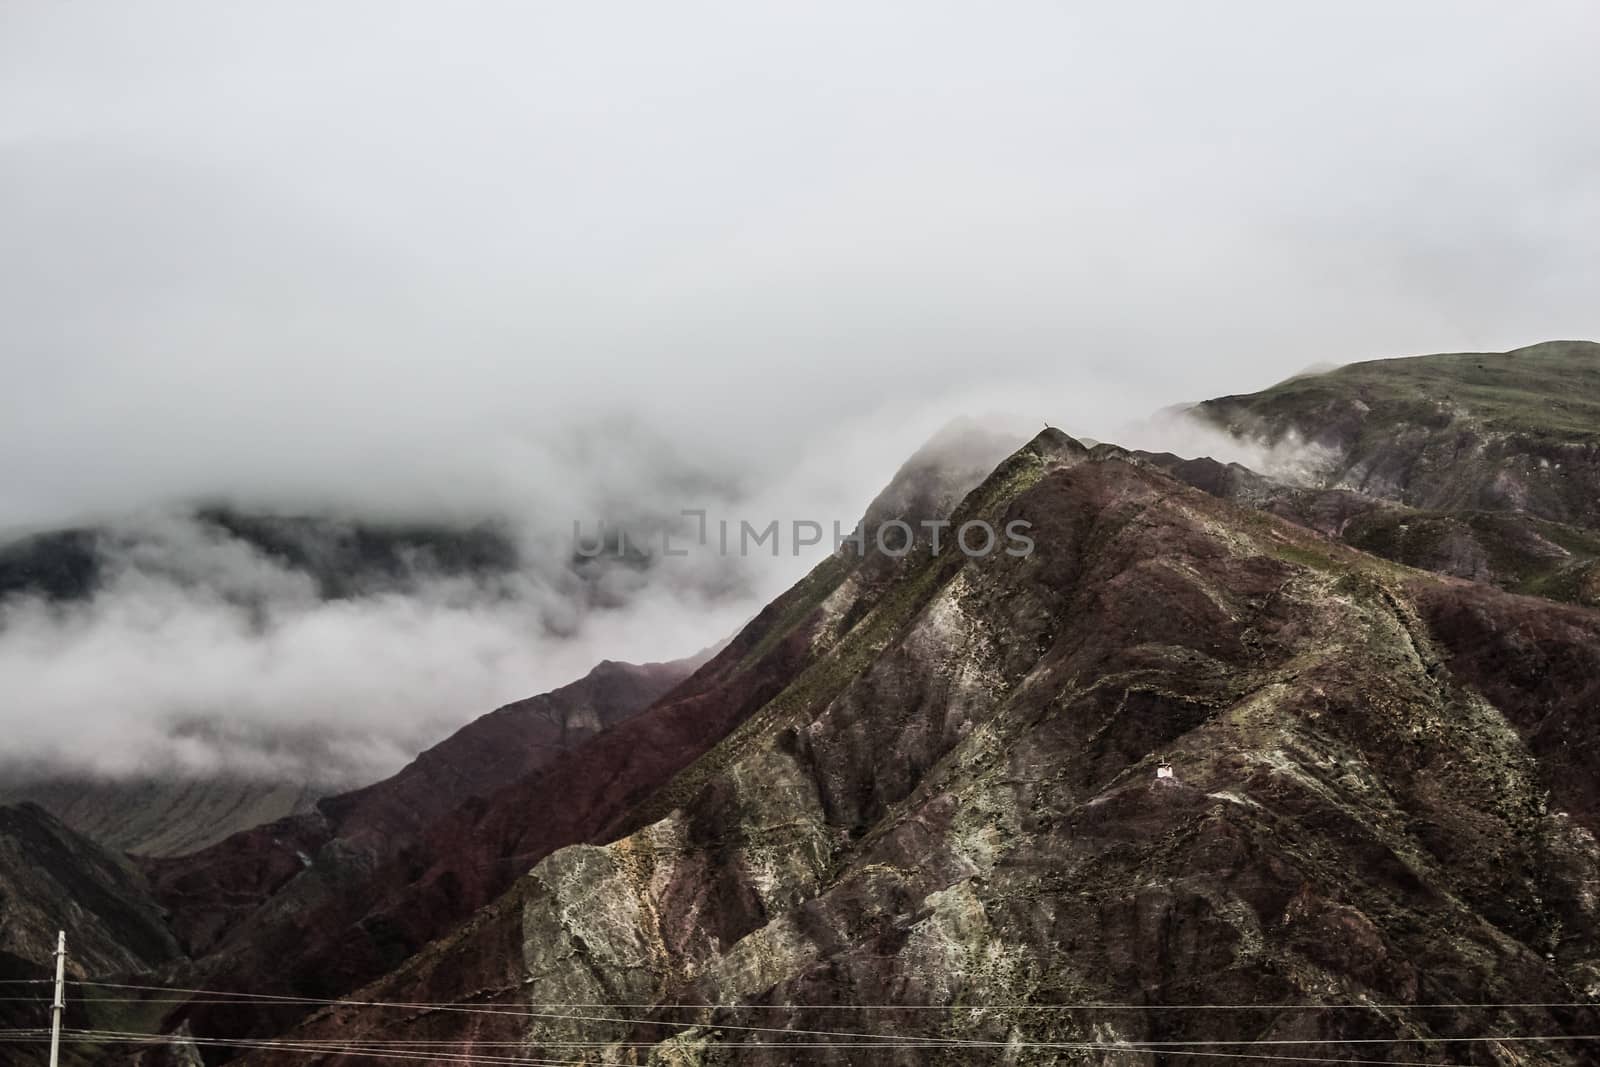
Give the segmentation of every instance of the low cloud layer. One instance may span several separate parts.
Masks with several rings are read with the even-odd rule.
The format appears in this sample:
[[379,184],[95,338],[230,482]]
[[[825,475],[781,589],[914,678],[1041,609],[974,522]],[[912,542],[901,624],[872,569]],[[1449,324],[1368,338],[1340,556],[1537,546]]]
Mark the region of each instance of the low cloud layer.
[[499,704],[581,676],[598,659],[661,648],[686,616],[704,619],[708,629],[730,630],[740,621],[741,603],[708,603],[658,590],[584,622],[580,635],[552,632],[541,613],[580,610],[533,583],[488,591],[445,582],[400,594],[323,603],[304,597],[293,574],[280,574],[273,590],[247,608],[206,588],[189,589],[129,571],[87,604],[53,608],[26,600],[0,611],[0,670],[8,679],[5,755],[16,761],[111,775],[228,773],[350,785],[380,777],[462,722]]
[[[849,532],[876,486],[870,482],[889,457],[905,455],[924,422],[914,419],[887,437],[870,424],[822,444],[780,484],[743,484],[617,437],[576,449],[611,455],[586,461],[590,482],[546,480],[546,507],[478,512],[447,510],[420,533],[379,509],[327,513],[308,519],[286,512],[158,507],[113,517],[72,536],[95,563],[90,576],[65,591],[20,587],[0,599],[0,676],[8,681],[0,712],[0,773],[10,779],[66,774],[108,778],[225,775],[346,787],[381,778],[460,724],[503,703],[566,683],[605,658],[639,662],[688,656],[724,639],[833,546],[834,524]],[[695,543],[700,518],[685,511],[703,512],[709,528],[732,527],[729,549]],[[821,543],[800,548],[788,534],[798,520],[825,530]],[[776,542],[745,540],[740,524],[762,529],[775,521],[784,531]],[[411,546],[372,545],[395,529],[410,530]],[[13,555],[41,542],[13,543]]]
[[1317,485],[1331,473],[1340,457],[1338,450],[1305,439],[1291,427],[1270,440],[1242,433],[1236,436],[1190,415],[1182,405],[1126,422],[1116,430],[1112,440],[1124,446],[1150,452],[1167,453],[1187,458],[1208,457],[1227,463],[1237,463],[1280,482],[1297,486]]

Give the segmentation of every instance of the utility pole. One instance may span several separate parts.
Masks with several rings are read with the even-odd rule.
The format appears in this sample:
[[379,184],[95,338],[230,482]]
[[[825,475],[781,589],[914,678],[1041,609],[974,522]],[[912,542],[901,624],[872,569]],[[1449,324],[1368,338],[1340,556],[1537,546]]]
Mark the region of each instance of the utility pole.
[[59,1067],[59,1049],[61,1025],[64,1008],[64,968],[66,956],[65,931],[58,931],[58,946],[55,953],[56,969],[54,991],[54,1000],[52,1008],[52,1028],[49,1067]]

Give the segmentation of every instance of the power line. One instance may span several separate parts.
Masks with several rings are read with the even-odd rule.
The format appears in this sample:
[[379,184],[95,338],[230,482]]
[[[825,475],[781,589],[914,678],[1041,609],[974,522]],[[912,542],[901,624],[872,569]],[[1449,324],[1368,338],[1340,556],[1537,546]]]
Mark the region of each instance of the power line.
[[[1094,1001],[1047,1003],[1002,1002],[977,1004],[900,1004],[876,1003],[794,1004],[725,1004],[692,1003],[528,1002],[529,1009],[684,1010],[769,1010],[778,1011],[851,1010],[964,1011],[1019,1010],[1222,1011],[1449,1010],[1600,1008],[1600,1001],[1538,1002],[1470,1002],[1299,1004],[1262,1003],[1246,1004],[1145,1004]],[[479,1010],[503,1013],[501,1009],[482,1008],[478,1002],[363,1001],[144,984],[76,981],[67,984],[85,987],[176,993],[222,998],[214,1001],[200,1001],[190,997],[171,998],[173,1003],[224,1003],[257,1001],[307,1005]],[[109,1003],[164,1002],[153,998],[85,998]]]
[[[1600,1034],[1547,1036],[1519,1035],[1480,1035],[1442,1038],[1404,1037],[1376,1039],[1285,1039],[1203,1040],[1184,1042],[1133,1041],[1120,1043],[1088,1042],[982,1041],[962,1039],[906,1039],[897,1035],[883,1035],[887,1040],[862,1043],[828,1042],[718,1042],[720,1048],[883,1048],[900,1050],[954,1048],[995,1050],[1022,1049],[1176,1055],[1304,1062],[1400,1065],[1419,1061],[1333,1057],[1284,1056],[1203,1051],[1194,1046],[1250,1047],[1287,1045],[1420,1044],[1475,1042],[1598,1041]],[[283,1039],[198,1037],[104,1030],[67,1030],[62,1036],[69,1041],[154,1044],[193,1044],[291,1052],[413,1059],[433,1058],[442,1052],[464,1063],[544,1065],[594,1063],[590,1061],[520,1056],[487,1056],[475,1053],[449,1053],[451,1046],[481,1047],[520,1045],[524,1042],[471,1042],[365,1039],[355,1042],[332,1039]],[[602,1047],[653,1047],[660,1042],[558,1042],[539,1040],[540,1048]],[[45,1032],[41,1029],[0,1030],[0,1042],[13,1043],[25,1039],[37,1040]]]
[[[828,1038],[823,1040],[717,1042],[718,1046],[758,1048],[947,1049],[998,1050],[1014,1048],[1261,1060],[1353,1064],[1403,1064],[1407,1061],[1251,1054],[1236,1050],[1254,1047],[1292,1047],[1310,1050],[1323,1046],[1418,1045],[1600,1041],[1600,1035],[1472,1035],[1456,1037],[1415,1037],[1324,1039],[1272,1039],[1100,1042],[987,1041],[955,1037],[836,1031],[517,1010],[471,1002],[393,1002],[301,997],[131,983],[73,982],[79,988],[190,994],[174,998],[84,996],[87,1003],[136,1003],[289,1004],[335,1008],[373,1008],[510,1017],[582,1024],[597,1023],[676,1028],[658,1041],[564,1041],[542,1038],[534,1042],[469,1042],[465,1048],[516,1047],[533,1044],[542,1049],[647,1048],[695,1031],[782,1035],[787,1038]],[[1501,1003],[1141,1005],[1098,1002],[1060,1004],[895,1005],[841,1004],[542,1004],[535,1007],[587,1010],[808,1011],[816,1008],[863,1011],[894,1010],[982,1012],[1004,1010],[1194,1011],[1453,1010],[1595,1008],[1595,1002],[1505,1002]],[[299,1053],[418,1059],[446,1056],[463,1063],[516,1064],[545,1067],[585,1061],[495,1056],[451,1051],[463,1042],[371,1038],[355,1042],[326,1039],[234,1039],[110,1031],[73,1031],[71,1040],[149,1043],[190,1043]]]
[[[666,1028],[675,1026],[679,1031],[709,1027],[722,1031],[856,1039],[882,1045],[884,1039],[904,1039],[903,1035],[885,1035],[846,1031],[810,1030],[728,1023],[700,1023],[602,1015],[587,1015],[502,1008],[459,1003],[389,1002],[286,997],[270,994],[223,994],[222,1004],[259,1002],[276,1003],[318,1004],[328,1007],[374,1008],[507,1017],[578,1023],[606,1023]],[[162,991],[174,991],[171,987],[139,986],[129,983],[83,983],[102,988],[147,988]],[[1230,1010],[1272,1010],[1278,1006],[1248,1005],[1218,1005],[1214,1008]],[[1088,1005],[1055,1005],[1050,1007],[1066,1009],[1079,1008],[1116,1009],[1121,1005],[1092,1004]],[[1433,1007],[1457,1009],[1470,1007],[1483,1008],[1488,1005],[1441,1004]],[[698,1010],[717,1011],[719,1005],[688,1005]],[[1560,1005],[1549,1003],[1540,1006],[1594,1007],[1589,1003]],[[1185,1009],[1181,1005],[1147,1006],[1175,1011]],[[177,990],[178,991],[215,995],[219,990]],[[1347,1005],[1372,1010],[1392,1006],[1378,1005]],[[1294,1005],[1285,1007],[1317,1010],[1322,1006]],[[1526,1002],[1510,1006],[1523,1008],[1536,1006],[1530,1002]],[[614,1006],[626,1010],[653,1006]],[[1371,1043],[1394,1043],[1385,1038]],[[804,1011],[808,1006],[787,1007]],[[560,1005],[576,1009],[578,1005]]]
[[[1096,1047],[1140,1049],[1150,1051],[1196,1047],[1283,1046],[1377,1044],[1520,1043],[1541,1042],[1600,1041],[1600,1034],[1563,1035],[1538,1035],[1396,1036],[1379,1038],[1230,1039],[1158,1040],[1131,1039],[1116,1043],[1088,1042]],[[719,1047],[744,1048],[791,1047],[821,1048],[922,1047],[1044,1048],[1077,1047],[1086,1042],[1057,1042],[1026,1040],[1003,1040],[915,1035],[883,1034],[881,1040],[850,1042],[826,1041],[760,1041],[718,1042]],[[470,1041],[472,1047],[519,1047],[531,1043],[546,1047],[577,1048],[601,1047],[654,1048],[660,1041],[555,1040],[541,1037],[536,1041]],[[360,1038],[362,1046],[409,1047],[447,1047],[464,1043],[459,1040]],[[306,1038],[265,1038],[283,1046],[322,1045],[332,1039]],[[174,1035],[150,1034],[122,1031],[95,1031],[166,1040]],[[690,1029],[720,1030],[715,1024],[690,1026]]]
[[[919,1035],[888,1035],[850,1031],[817,1030],[729,1023],[705,1023],[599,1015],[522,1011],[474,1006],[413,1004],[351,1001],[327,1001],[329,1005],[343,1007],[377,1007],[444,1013],[493,1016],[574,1023],[606,1023],[663,1028],[676,1028],[677,1033],[705,1028],[730,1032],[856,1039],[881,1045],[888,1041],[903,1041]],[[970,1047],[971,1042],[956,1038],[942,1039],[930,1035],[919,1039],[924,1043],[920,1047]],[[277,1002],[277,998],[266,995],[268,1002]],[[223,1003],[241,1003],[248,1002],[235,1000]]]
[[[1161,1052],[1199,1047],[1223,1047],[1400,1044],[1508,1043],[1600,1041],[1600,1034],[1548,1035],[1397,1036],[1380,1038],[1229,1039],[1207,1039],[1164,1041],[1133,1039],[1116,1043],[1068,1041],[1005,1040],[885,1034],[875,1041],[752,1041],[716,1042],[720,1048],[1011,1048],[1047,1049],[1087,1047]],[[654,1048],[663,1041],[558,1040],[546,1038],[496,1041],[448,1039],[392,1039],[363,1037],[358,1040],[362,1047],[413,1049],[441,1049],[466,1044],[473,1048],[522,1047],[531,1044],[551,1048]],[[319,1047],[336,1041],[331,1038],[246,1038],[237,1040],[266,1040],[281,1048]],[[84,1031],[109,1036],[166,1041],[189,1040],[185,1035],[143,1033],[123,1031]],[[715,1032],[721,1028],[708,1024],[691,1028]],[[221,1042],[235,1039],[212,1038]]]
[[[188,1044],[321,1055],[330,1055],[436,1061],[440,1052],[384,1049],[365,1043],[330,1041],[297,1045],[269,1039],[227,1039],[175,1036],[127,1035],[114,1031],[73,1031],[73,1041],[90,1042]],[[1168,1055],[1260,1061],[1365,1065],[1388,1067],[1453,1067],[1428,1061],[1302,1056],[1182,1050],[1155,1050],[1137,1046],[1089,1042],[1062,1043],[1031,1045],[1024,1043],[995,1043],[991,1045],[958,1044],[951,1046],[932,1046],[917,1043],[875,1044],[873,1048],[922,1049],[933,1047],[974,1048],[1045,1048],[1062,1051],[1091,1051],[1143,1056],[1155,1051]],[[631,1067],[618,1062],[537,1057],[487,1056],[473,1053],[449,1054],[453,1061],[473,1065],[523,1065],[527,1067]],[[779,1042],[769,1047],[786,1047]],[[797,1044],[788,1047],[815,1047]]]

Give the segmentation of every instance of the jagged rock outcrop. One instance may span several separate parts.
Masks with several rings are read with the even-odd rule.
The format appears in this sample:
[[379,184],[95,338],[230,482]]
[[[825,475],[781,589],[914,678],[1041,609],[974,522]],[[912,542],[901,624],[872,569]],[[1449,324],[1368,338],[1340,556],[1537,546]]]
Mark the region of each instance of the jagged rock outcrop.
[[[1008,460],[963,502],[955,518],[1032,523],[1032,555],[920,553],[891,564],[832,558],[735,641],[741,661],[767,645],[804,642],[731,705],[714,693],[743,676],[715,663],[699,676],[699,709],[748,709],[701,722],[721,741],[585,842],[550,853],[495,903],[353,999],[476,1005],[490,1012],[328,1008],[291,1033],[294,1039],[445,1041],[451,1051],[605,1063],[736,1064],[1164,1062],[1186,1048],[1243,1060],[1257,1040],[1279,1056],[1462,1063],[1595,1063],[1593,1008],[1473,1005],[1593,1003],[1600,994],[1600,862],[1593,788],[1569,780],[1594,734],[1591,614],[1400,568],[1050,431]],[[1568,1038],[1538,1045],[1438,1044],[1439,1039],[1498,1032]],[[257,1052],[248,1063],[316,1062],[316,1055]]]

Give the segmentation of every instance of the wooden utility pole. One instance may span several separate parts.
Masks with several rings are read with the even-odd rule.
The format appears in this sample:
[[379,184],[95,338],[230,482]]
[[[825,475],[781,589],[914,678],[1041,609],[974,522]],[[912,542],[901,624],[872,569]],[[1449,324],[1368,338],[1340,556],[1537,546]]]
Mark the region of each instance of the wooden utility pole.
[[59,1047],[62,1018],[64,1011],[64,968],[66,956],[65,931],[58,931],[58,946],[55,953],[56,969],[54,991],[54,1000],[52,1008],[52,1028],[49,1067],[59,1067]]

